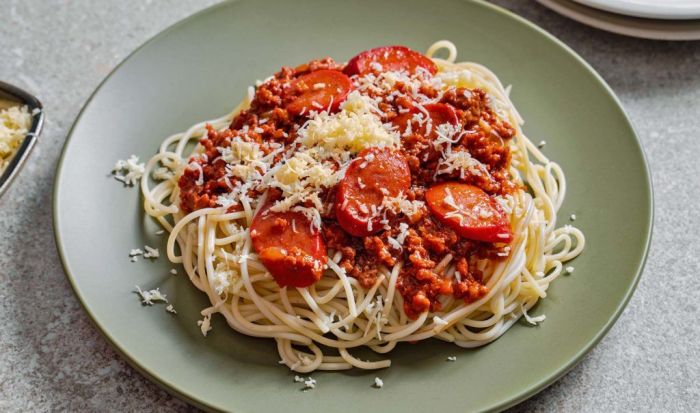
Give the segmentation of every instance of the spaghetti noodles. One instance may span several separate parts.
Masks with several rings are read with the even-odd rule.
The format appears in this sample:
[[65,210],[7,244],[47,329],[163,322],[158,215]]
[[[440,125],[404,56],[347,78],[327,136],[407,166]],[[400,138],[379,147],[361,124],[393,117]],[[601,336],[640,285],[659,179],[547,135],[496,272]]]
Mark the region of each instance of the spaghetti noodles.
[[[584,247],[584,235],[572,226],[557,227],[556,216],[564,200],[567,185],[560,166],[548,160],[519,128],[523,121],[496,75],[477,63],[456,63],[457,48],[449,41],[439,41],[426,52],[438,71],[429,74],[420,58],[409,69],[440,92],[435,101],[447,91],[484,91],[496,126],[505,121],[512,126],[512,137],[505,144],[511,156],[503,166],[502,183],[488,174],[489,199],[498,201],[493,210],[503,212],[509,232],[500,239],[469,243],[488,252],[469,256],[469,270],[478,275],[470,286],[480,287],[460,295],[436,293],[428,298],[427,308],[412,305],[426,290],[412,291],[405,280],[407,267],[417,266],[416,261],[396,260],[372,261],[375,267],[369,279],[348,273],[347,253],[329,243],[320,280],[311,279],[308,286],[294,287],[273,276],[255,249],[250,230],[258,213],[272,205],[285,212],[297,208],[303,214],[312,234],[318,234],[328,211],[321,195],[337,185],[362,149],[397,146],[411,131],[396,132],[395,127],[376,123],[378,105],[367,106],[361,95],[345,94],[344,102],[315,100],[287,111],[309,119],[293,129],[297,135],[293,146],[271,145],[262,153],[255,152],[260,148],[228,135],[231,149],[215,151],[228,165],[216,180],[218,195],[189,199],[182,189],[213,187],[204,178],[213,174],[203,139],[234,126],[237,118],[262,94],[255,90],[235,110],[223,117],[203,122],[164,140],[157,154],[146,163],[146,175],[162,179],[151,187],[147,178],[141,181],[145,211],[170,232],[166,251],[171,262],[182,264],[192,284],[207,295],[212,305],[203,310],[202,332],[206,334],[212,314],[221,314],[233,329],[248,336],[274,338],[283,363],[301,374],[315,370],[374,369],[389,367],[390,360],[381,356],[375,361],[362,360],[352,354],[357,347],[367,347],[379,354],[388,354],[398,343],[436,338],[469,348],[485,345],[501,336],[523,315],[544,297],[550,284],[563,272],[563,263],[576,257]],[[352,89],[369,92],[396,74],[390,89],[401,93],[381,95],[385,102],[411,92],[408,84],[415,79],[391,67],[392,61],[365,61],[354,58],[346,67],[353,66]],[[443,157],[426,180],[436,179],[441,172],[455,180],[483,177],[484,166],[462,153],[461,164],[450,151],[462,135],[447,122],[430,126],[438,129]],[[390,222],[375,215],[377,224],[388,231],[389,251],[407,250],[406,235],[412,209],[426,211],[418,199],[411,199],[394,198],[402,220]],[[465,275],[456,252],[449,249],[429,270],[438,281],[457,286]],[[436,223],[440,228],[460,225],[448,217]],[[341,139],[343,151],[332,151],[328,144],[331,134],[336,148]],[[419,113],[407,122],[418,121],[425,128],[426,118]],[[440,49],[448,50],[447,60],[433,57]],[[311,89],[329,88],[328,81],[311,85]],[[190,187],[183,187],[183,175],[191,177]],[[199,143],[192,152],[187,148],[190,142]],[[372,231],[372,220],[361,221]],[[492,212],[480,212],[487,219]],[[419,110],[425,110],[427,98]]]

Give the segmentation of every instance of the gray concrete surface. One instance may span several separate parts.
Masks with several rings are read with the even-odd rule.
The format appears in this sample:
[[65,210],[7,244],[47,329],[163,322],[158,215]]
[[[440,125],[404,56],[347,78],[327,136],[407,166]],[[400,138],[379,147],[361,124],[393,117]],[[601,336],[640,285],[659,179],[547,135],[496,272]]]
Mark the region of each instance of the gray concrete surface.
[[[69,288],[55,250],[51,220],[51,195],[55,165],[71,124],[92,90],[119,61],[145,40],[180,19],[215,2],[211,0],[126,0],[122,1],[58,0],[0,0],[0,78],[34,92],[43,100],[48,114],[45,130],[29,164],[0,203],[0,411],[193,411],[197,410],[168,395],[123,362],[94,329]],[[647,151],[655,185],[656,216],[653,243],[644,276],[626,311],[602,342],[577,367],[550,388],[512,410],[519,411],[688,411],[700,409],[700,290],[699,285],[700,163],[694,154],[700,150],[700,42],[675,43],[639,40],[601,32],[565,19],[531,1],[496,0],[500,4],[531,20],[563,40],[593,65],[617,92],[637,129]]]

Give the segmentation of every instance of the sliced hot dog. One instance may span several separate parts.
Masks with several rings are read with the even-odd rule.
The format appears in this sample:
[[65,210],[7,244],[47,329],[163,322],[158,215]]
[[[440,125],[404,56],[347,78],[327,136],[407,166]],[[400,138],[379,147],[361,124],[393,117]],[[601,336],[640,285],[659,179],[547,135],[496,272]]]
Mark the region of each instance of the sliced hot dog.
[[434,75],[437,71],[437,66],[431,59],[423,55],[404,46],[386,46],[372,49],[362,52],[351,59],[343,71],[350,76],[358,74],[360,75],[372,72],[399,71],[406,71],[411,74],[416,72],[417,68],[422,68]]
[[380,223],[382,218],[379,212],[385,197],[397,197],[401,192],[405,193],[410,189],[411,179],[409,167],[405,158],[401,153],[386,147],[374,147],[363,150],[350,164],[347,169],[344,177],[337,186],[335,206],[337,221],[344,230],[354,236],[367,236],[382,230]]
[[290,114],[295,116],[312,111],[319,112],[325,110],[335,111],[346,98],[352,89],[352,83],[348,77],[340,71],[323,69],[315,71],[299,77],[293,80],[291,84],[291,92],[296,96],[286,107]]
[[[399,129],[401,136],[405,132],[410,121],[412,132],[421,134],[430,139],[437,139],[437,131],[438,126],[446,123],[457,125],[459,121],[457,114],[453,106],[442,103],[425,104],[423,107],[428,114],[431,122],[428,123],[424,112],[417,107],[413,107],[409,112],[399,115],[392,121]],[[417,113],[422,120],[422,123],[413,119]]]
[[451,228],[462,237],[474,240],[495,243],[509,243],[513,237],[508,218],[498,203],[481,189],[475,186],[454,182],[447,182],[432,186],[425,194],[426,203],[431,213],[441,222]]
[[256,215],[253,220],[250,231],[253,246],[261,261],[280,287],[308,287],[320,279],[327,260],[326,247],[320,232],[310,228],[310,222],[303,213],[293,211],[275,212],[269,210],[273,203],[269,202]]

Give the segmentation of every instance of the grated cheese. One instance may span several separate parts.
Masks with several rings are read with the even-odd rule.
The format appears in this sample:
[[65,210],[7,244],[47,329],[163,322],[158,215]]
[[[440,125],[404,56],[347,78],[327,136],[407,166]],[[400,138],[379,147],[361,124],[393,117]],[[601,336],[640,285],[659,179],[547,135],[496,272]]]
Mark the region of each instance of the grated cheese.
[[32,114],[29,114],[27,106],[14,106],[9,108],[0,110],[0,174],[6,168],[23,141],[31,126]]
[[174,176],[173,172],[169,169],[165,167],[159,167],[154,170],[152,174],[152,177],[156,180],[162,181],[166,181],[172,179]]
[[137,285],[134,287],[136,288],[135,292],[139,294],[143,304],[148,305],[152,305],[158,301],[164,302],[168,302],[166,296],[160,292],[158,288],[152,290],[144,291]]
[[197,324],[200,328],[201,332],[204,337],[207,337],[208,332],[212,330],[212,328],[210,324],[211,320],[211,315],[207,313],[202,320],[197,320]]
[[399,137],[397,133],[384,126],[376,114],[379,110],[370,98],[353,90],[341,106],[341,111],[332,115],[327,112],[321,112],[311,119],[299,129],[300,142],[307,147],[319,146],[329,151],[340,153],[347,151],[356,153],[370,146],[385,145],[398,145]]
[[417,200],[409,201],[403,193],[401,193],[395,197],[390,197],[384,196],[381,207],[385,209],[390,210],[398,214],[402,214],[408,217],[412,217],[420,213],[425,206],[424,202]]
[[227,264],[223,262],[219,262],[215,268],[214,273],[210,282],[215,291],[218,295],[222,295],[239,277],[239,273],[235,270],[229,268]]
[[465,179],[468,176],[476,176],[491,177],[485,165],[472,157],[470,153],[466,150],[452,151],[449,145],[443,153],[443,156],[439,162],[436,169],[435,176],[442,174],[451,174],[454,172],[458,171],[461,179]]
[[[306,378],[295,375],[294,378],[294,382],[299,383],[303,383],[304,387],[300,390],[305,391],[306,391],[314,389],[317,383],[317,381],[311,377]],[[302,362],[303,360],[304,356],[303,358],[302,356]]]
[[115,165],[112,171],[115,179],[121,182],[126,186],[132,186],[137,183],[142,177],[145,171],[145,163],[139,163],[139,158],[133,154],[126,160],[118,160]]
[[449,324],[447,321],[438,316],[434,316],[433,318],[433,322],[435,325],[434,329],[437,330],[441,330],[441,329]]
[[390,236],[388,236],[387,239],[388,242],[391,247],[395,249],[400,250],[402,249],[402,244],[398,242],[398,240]]
[[521,308],[524,318],[525,316],[526,321],[532,325],[536,325],[541,322],[545,320],[546,316],[545,315],[535,316],[537,317],[532,317],[527,313],[527,309],[521,303]]
[[151,247],[147,245],[144,246],[145,251],[143,254],[143,258],[148,258],[155,259],[159,257],[159,250],[156,248]]
[[316,380],[310,377],[308,379],[304,381],[305,390],[307,390],[314,389],[316,385]]
[[172,304],[168,304],[165,309],[168,312],[173,314],[177,314],[177,312],[174,308]]
[[409,225],[403,222],[399,224],[399,230],[400,232],[396,239],[399,244],[403,245],[404,241],[408,234]]
[[384,384],[382,380],[378,377],[375,377],[374,382],[374,387],[380,389],[378,388],[382,388]]
[[447,359],[447,361],[453,362],[457,360],[456,356],[448,356]]

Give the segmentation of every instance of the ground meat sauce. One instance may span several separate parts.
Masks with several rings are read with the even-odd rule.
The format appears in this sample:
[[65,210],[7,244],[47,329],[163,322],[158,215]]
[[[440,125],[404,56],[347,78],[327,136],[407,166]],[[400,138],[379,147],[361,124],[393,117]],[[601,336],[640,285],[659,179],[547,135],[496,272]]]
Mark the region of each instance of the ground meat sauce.
[[[412,320],[426,310],[439,311],[441,306],[439,297],[450,296],[472,302],[489,293],[475,264],[479,258],[502,259],[507,244],[482,242],[464,238],[424,207],[411,216],[387,211],[386,220],[381,229],[368,236],[356,237],[345,231],[335,218],[335,187],[326,189],[321,195],[326,207],[321,213],[323,220],[321,234],[327,248],[343,254],[339,265],[366,288],[371,287],[378,277],[378,265],[392,267],[401,259],[403,263],[396,286],[404,301],[404,311]],[[391,91],[376,87],[366,87],[367,78],[377,78],[381,73],[381,65],[363,64],[368,72],[360,73],[354,67],[350,78],[355,89],[379,102],[381,122],[397,124],[402,136],[399,151],[409,166],[411,187],[405,195],[408,201],[425,201],[426,190],[438,183],[452,181],[477,187],[489,197],[511,193],[516,187],[509,177],[510,151],[507,142],[515,133],[512,126],[498,117],[489,104],[489,98],[483,90],[450,87],[443,90],[434,88],[431,80],[435,69],[418,70],[417,78],[421,80],[418,92],[422,99],[428,98],[442,113],[429,115],[451,119],[452,109],[463,132],[458,141],[451,144],[452,152],[467,151],[472,158],[483,164],[487,172],[479,174],[459,171],[437,174],[442,154],[439,146],[434,145],[435,133],[417,125],[407,132],[402,126],[407,122],[405,114],[415,112],[418,105],[415,87],[398,80]],[[227,175],[225,161],[221,159],[219,149],[229,147],[234,139],[259,143],[261,152],[267,154],[276,148],[294,146],[300,126],[308,119],[309,110],[293,116],[287,108],[299,96],[309,92],[309,85],[290,87],[298,78],[320,70],[343,72],[346,67],[326,57],[294,68],[283,68],[271,78],[257,87],[250,108],[237,115],[227,130],[217,131],[210,128],[207,136],[200,141],[205,155],[189,161],[199,163],[202,168],[187,166],[179,180],[181,207],[186,212],[209,207],[218,207],[217,197],[230,191],[241,180]],[[438,265],[447,254],[451,254],[458,274],[448,279]],[[400,237],[403,232],[403,244],[399,249],[389,241]],[[262,194],[251,188],[247,195],[253,200]],[[425,65],[424,60],[416,60],[411,67]],[[407,232],[400,229],[401,223],[408,226]],[[230,210],[241,209],[236,203]],[[340,88],[335,88],[333,93],[341,93]]]

